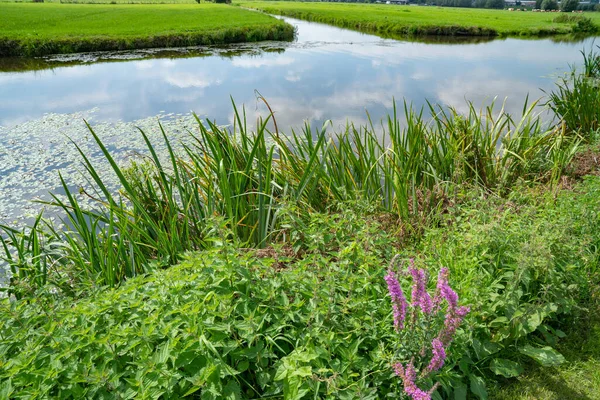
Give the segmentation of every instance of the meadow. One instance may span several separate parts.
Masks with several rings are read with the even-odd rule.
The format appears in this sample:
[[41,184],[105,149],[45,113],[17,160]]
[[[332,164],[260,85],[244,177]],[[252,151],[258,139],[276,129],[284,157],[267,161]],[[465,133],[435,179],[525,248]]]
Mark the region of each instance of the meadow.
[[176,47],[247,42],[266,40],[292,40],[294,32],[291,26],[271,17],[258,13],[218,4],[160,4],[138,5],[119,4],[115,5],[0,3],[0,13],[4,20],[0,27],[0,56],[37,56],[49,54],[165,47]]
[[[555,13],[513,12],[502,10],[472,9],[444,7],[408,6],[393,6],[387,5],[276,1],[240,1],[234,3],[245,7],[258,9],[270,13],[311,21],[325,23],[345,28],[381,35],[432,35],[505,36],[538,36],[574,33],[581,29],[577,22],[563,23],[554,21],[559,14]],[[595,26],[596,32],[600,23],[600,13],[585,13],[585,17],[590,19]]]

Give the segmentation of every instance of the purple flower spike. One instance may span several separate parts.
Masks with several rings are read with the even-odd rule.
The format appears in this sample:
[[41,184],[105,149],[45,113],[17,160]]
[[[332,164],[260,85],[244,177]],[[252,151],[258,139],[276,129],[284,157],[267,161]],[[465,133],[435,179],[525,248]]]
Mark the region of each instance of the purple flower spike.
[[403,292],[400,285],[398,281],[391,270],[390,270],[385,277],[391,298],[394,315],[394,326],[397,332],[398,331],[404,328],[404,321],[406,316],[406,312],[408,305]]
[[439,302],[440,304],[442,298],[446,300],[451,310],[452,309],[456,309],[458,302],[458,296],[454,290],[449,286],[448,282],[448,278],[449,272],[447,268],[442,268],[439,273],[438,277],[437,288],[437,292],[434,303],[436,308],[439,307]]
[[425,314],[430,314],[433,309],[433,303],[431,297],[426,289],[427,279],[427,275],[425,270],[421,269],[417,269],[412,266],[412,259],[411,261],[411,265],[408,270],[413,279],[412,300],[412,304],[416,309],[417,305]]
[[457,329],[460,325],[464,318],[470,310],[470,307],[462,306],[455,309],[448,310],[444,323],[444,326],[438,337],[445,345],[449,344],[452,340],[455,333]]
[[415,382],[416,378],[416,373],[412,359],[405,369],[402,364],[398,363],[394,365],[394,369],[397,375],[402,379],[405,393],[410,396],[414,400],[431,400],[431,396],[433,392],[438,388],[436,384],[429,392],[425,392],[417,386]]
[[438,338],[432,340],[432,348],[433,356],[426,370],[427,372],[431,372],[439,370],[444,364],[446,356],[445,350],[443,344]]

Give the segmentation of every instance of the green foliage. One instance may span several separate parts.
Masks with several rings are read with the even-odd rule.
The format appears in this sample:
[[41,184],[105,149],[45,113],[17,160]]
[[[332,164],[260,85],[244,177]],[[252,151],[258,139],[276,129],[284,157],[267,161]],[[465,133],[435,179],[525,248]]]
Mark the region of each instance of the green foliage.
[[[392,332],[388,307],[379,307],[385,292],[381,260],[390,258],[391,241],[376,224],[368,223],[349,208],[345,214],[317,214],[289,228],[291,235],[303,234],[302,257],[280,247],[264,252],[243,252],[225,241],[229,233],[220,229],[215,237],[216,248],[195,255],[179,266],[144,277],[133,278],[117,290],[103,290],[75,303],[42,296],[29,302],[2,301],[0,308],[0,381],[8,384],[9,398],[37,397],[83,398],[121,395],[127,398],[180,398],[187,394],[205,399],[275,397],[291,399],[310,393],[311,397],[372,398],[399,389],[386,363],[391,350],[387,344]],[[294,221],[294,209],[290,207],[288,221]]]
[[551,194],[513,192],[510,201],[474,198],[472,204],[459,207],[466,212],[450,218],[440,228],[428,231],[420,248],[424,262],[448,267],[452,272],[453,284],[462,295],[461,300],[471,305],[471,348],[464,350],[461,371],[470,374],[484,371],[508,378],[520,375],[530,359],[544,366],[556,365],[565,360],[555,347],[576,314],[591,301],[597,281],[600,236],[596,232],[600,227],[599,201],[600,179],[592,178],[574,193],[561,195],[554,201]]
[[561,3],[561,11],[566,12],[571,12],[576,10],[579,4],[579,0],[562,0]]
[[557,84],[557,88],[549,94],[548,105],[566,126],[567,130],[572,133],[581,135],[585,140],[590,140],[600,128],[600,55],[592,50],[588,53],[582,52],[584,59],[584,66],[583,71],[577,71],[574,67],[569,75],[562,78]]
[[[388,361],[393,357],[395,335],[384,278],[387,262],[396,251],[396,238],[387,234],[371,215],[374,209],[360,202],[308,215],[300,212],[297,204],[289,203],[280,211],[287,238],[281,245],[248,252],[227,241],[232,234],[224,223],[212,227],[212,249],[190,255],[181,265],[130,279],[117,289],[101,289],[78,301],[51,295],[33,297],[25,301],[0,301],[0,388],[7,398],[43,397],[78,398],[95,397],[180,398],[185,395],[202,398],[254,398],[265,396],[292,398],[381,398],[402,391]],[[435,274],[441,265],[450,267],[452,286],[472,309],[439,376],[441,396],[465,396],[468,390],[480,399],[488,396],[484,376],[516,376],[528,359],[548,365],[562,361],[554,346],[575,309],[589,298],[598,268],[600,241],[600,178],[591,178],[581,185],[555,197],[524,189],[507,201],[478,191],[463,193],[463,205],[449,211],[442,225],[426,234],[422,242],[402,251],[405,256],[418,254],[417,264]]]
[[[122,189],[116,194],[108,188],[86,155],[80,151],[92,187],[75,194],[63,180],[66,201],[54,195],[50,206],[58,207],[65,217],[63,229],[39,219],[31,228],[18,232],[7,226],[0,226],[9,236],[0,238],[3,245],[4,257],[19,280],[13,282],[11,290],[16,296],[21,288],[28,292],[49,283],[64,293],[76,293],[89,286],[102,285],[116,286],[125,279],[179,262],[183,252],[204,249],[206,226],[215,215],[224,218],[236,241],[245,246],[263,247],[277,239],[282,229],[278,212],[284,202],[292,200],[302,205],[302,213],[322,209],[337,202],[365,201],[400,218],[407,228],[435,221],[444,202],[451,194],[452,183],[476,185],[502,196],[520,179],[557,181],[579,145],[577,140],[566,137],[561,129],[543,130],[533,105],[524,108],[521,120],[515,121],[501,109],[496,113],[492,105],[478,112],[470,103],[468,115],[461,115],[455,110],[429,105],[432,120],[426,121],[424,113],[404,104],[404,122],[395,114],[388,116],[385,142],[373,125],[360,127],[349,125],[344,131],[332,136],[325,127],[315,133],[309,125],[300,132],[285,136],[267,129],[268,119],[260,123],[255,133],[249,132],[245,124],[245,116],[234,107],[236,122],[233,130],[198,121],[198,134],[191,133],[183,148],[183,154],[176,154],[165,131],[163,135],[170,161],[164,166],[144,132],[139,133],[148,146],[149,164],[123,169],[117,164],[111,154],[90,127],[90,132],[120,183]],[[85,196],[96,201],[94,209],[83,209],[78,196]]]
[[486,8],[495,9],[504,9],[505,5],[505,2],[502,0],[487,0],[486,4]]
[[558,2],[555,0],[544,0],[541,5],[541,9],[546,11],[557,10],[559,9]]

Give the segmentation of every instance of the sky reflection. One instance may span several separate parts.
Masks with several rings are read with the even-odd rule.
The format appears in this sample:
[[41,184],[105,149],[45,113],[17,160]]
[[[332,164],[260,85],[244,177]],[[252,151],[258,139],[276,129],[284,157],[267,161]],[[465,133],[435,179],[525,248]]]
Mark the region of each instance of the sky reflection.
[[279,44],[285,51],[255,52],[232,57],[215,56],[175,59],[152,59],[79,65],[32,72],[0,73],[0,125],[11,127],[47,113],[71,113],[95,108],[98,121],[133,121],[162,113],[187,113],[191,111],[224,124],[232,122],[230,96],[240,105],[244,104],[249,116],[264,115],[265,107],[255,99],[258,90],[269,102],[281,127],[299,127],[306,120],[318,125],[329,119],[338,127],[348,120],[359,122],[366,121],[365,109],[376,122],[390,112],[393,102],[406,100],[420,106],[425,105],[425,99],[465,110],[467,99],[480,106],[497,98],[501,104],[505,98],[507,111],[519,112],[527,95],[532,99],[540,98],[545,90],[551,89],[555,78],[568,69],[568,65],[581,62],[580,49],[591,47],[592,39],[577,44],[555,43],[550,40],[524,40],[510,39],[471,44],[429,44],[392,40],[307,22],[287,19],[299,28],[297,42]]

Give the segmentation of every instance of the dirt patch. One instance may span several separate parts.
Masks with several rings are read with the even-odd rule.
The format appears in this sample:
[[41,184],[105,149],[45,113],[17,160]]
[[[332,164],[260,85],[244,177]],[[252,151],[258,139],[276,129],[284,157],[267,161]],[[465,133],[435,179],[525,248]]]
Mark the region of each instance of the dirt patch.
[[301,255],[295,252],[291,246],[287,246],[279,247],[275,248],[271,246],[263,249],[248,249],[248,251],[253,251],[255,256],[260,259],[266,258],[270,258],[274,260],[273,268],[275,271],[279,271],[285,269],[288,264],[294,260],[301,257]]
[[567,171],[569,176],[578,180],[587,175],[600,175],[600,148],[595,148],[593,149],[588,149],[575,155]]

